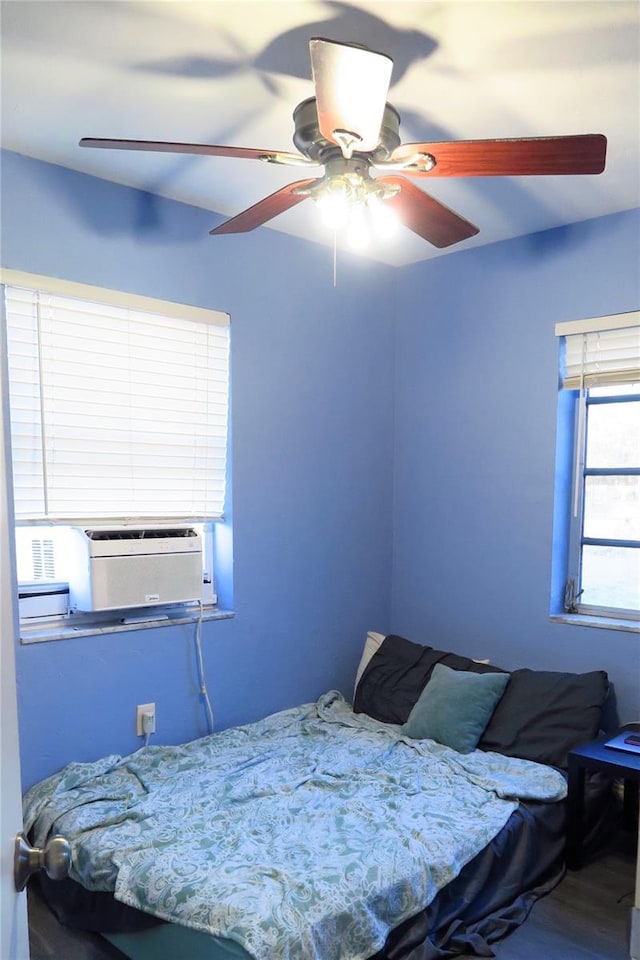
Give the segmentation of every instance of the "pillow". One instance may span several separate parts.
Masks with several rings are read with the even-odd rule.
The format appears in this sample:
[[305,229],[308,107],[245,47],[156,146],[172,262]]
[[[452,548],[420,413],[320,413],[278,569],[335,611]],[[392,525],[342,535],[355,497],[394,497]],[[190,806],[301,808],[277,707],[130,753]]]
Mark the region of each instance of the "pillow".
[[568,751],[575,746],[593,739],[598,732],[602,708],[608,692],[608,676],[603,670],[580,674],[521,669],[512,672],[509,685],[478,745],[482,749],[551,765],[566,769]]
[[478,673],[455,670],[439,663],[434,666],[431,678],[418,699],[403,727],[403,733],[414,739],[430,738],[461,753],[469,753],[474,750],[509,682],[509,673]]
[[357,671],[354,686],[354,698],[361,676],[373,655],[376,653],[384,639],[384,635],[373,632],[367,632],[365,643]]
[[388,635],[369,661],[358,682],[354,699],[354,711],[367,714],[375,719],[388,723],[401,724],[405,723],[422,690],[430,679],[434,667],[438,661],[454,669],[480,673],[503,673],[500,667],[486,665],[458,655],[418,644],[396,635]]

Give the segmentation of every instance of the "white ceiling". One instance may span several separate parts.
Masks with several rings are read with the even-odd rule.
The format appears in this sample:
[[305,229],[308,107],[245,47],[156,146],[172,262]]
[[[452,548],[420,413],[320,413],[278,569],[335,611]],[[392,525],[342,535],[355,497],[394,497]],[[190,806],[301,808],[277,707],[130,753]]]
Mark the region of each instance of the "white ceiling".
[[[310,36],[363,43],[394,58],[389,100],[401,113],[402,142],[603,133],[608,137],[607,168],[600,176],[428,179],[428,192],[481,228],[478,236],[448,249],[455,251],[640,206],[639,3],[622,0],[457,0],[364,2],[168,0],[2,0],[2,145],[7,149],[232,216],[301,175],[301,170],[244,160],[79,149],[80,136],[202,142],[292,151],[292,108],[313,93],[308,48]],[[394,266],[444,254],[404,229],[392,242],[377,241],[368,255]],[[305,202],[260,228],[280,230],[332,245],[317,223],[312,202]],[[228,237],[209,238],[212,245],[230,242]]]

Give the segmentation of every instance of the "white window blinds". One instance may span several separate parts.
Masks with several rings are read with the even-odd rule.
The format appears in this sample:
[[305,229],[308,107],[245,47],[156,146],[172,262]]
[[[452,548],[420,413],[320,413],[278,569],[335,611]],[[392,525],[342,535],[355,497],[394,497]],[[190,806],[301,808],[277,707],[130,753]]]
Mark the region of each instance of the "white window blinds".
[[[80,521],[214,519],[223,515],[227,441],[229,342],[228,316],[216,312],[166,303],[167,312],[146,312],[146,300],[113,293],[113,300],[92,300],[7,285],[5,290],[14,489],[16,520]],[[156,309],[163,304],[149,300]]]
[[636,311],[592,320],[569,322],[556,325],[556,335],[564,337],[563,388],[568,389],[578,389],[640,380],[640,312]]

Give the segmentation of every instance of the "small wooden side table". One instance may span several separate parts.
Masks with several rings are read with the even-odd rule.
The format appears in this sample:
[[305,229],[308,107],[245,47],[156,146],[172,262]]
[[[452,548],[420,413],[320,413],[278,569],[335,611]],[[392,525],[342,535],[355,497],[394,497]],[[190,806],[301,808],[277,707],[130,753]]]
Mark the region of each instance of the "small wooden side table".
[[568,778],[566,856],[567,868],[574,870],[579,869],[583,864],[584,816],[584,797],[585,777],[586,771],[599,771],[613,778],[622,778],[624,782],[624,813],[630,818],[637,809],[638,799],[638,785],[640,781],[640,754],[609,748],[604,745],[607,740],[611,739],[612,733],[568,751]]

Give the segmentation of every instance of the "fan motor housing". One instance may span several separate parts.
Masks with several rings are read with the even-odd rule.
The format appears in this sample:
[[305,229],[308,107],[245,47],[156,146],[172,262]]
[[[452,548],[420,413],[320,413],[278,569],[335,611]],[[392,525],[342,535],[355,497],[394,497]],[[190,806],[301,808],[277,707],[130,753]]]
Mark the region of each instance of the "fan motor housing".
[[[326,139],[320,132],[317,113],[316,100],[313,96],[305,100],[296,107],[293,113],[295,128],[293,139],[294,144],[302,154],[315,162],[322,164],[340,148],[337,144]],[[400,143],[399,129],[400,125],[400,117],[393,105],[386,103],[381,126],[379,143],[375,150],[364,154],[373,162],[387,160]]]

